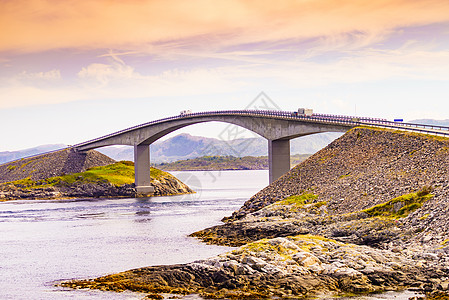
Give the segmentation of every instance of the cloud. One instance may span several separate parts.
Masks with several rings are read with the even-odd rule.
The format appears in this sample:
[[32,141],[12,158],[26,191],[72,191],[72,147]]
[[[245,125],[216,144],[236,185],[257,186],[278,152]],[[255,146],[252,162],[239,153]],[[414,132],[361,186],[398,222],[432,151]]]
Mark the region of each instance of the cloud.
[[36,72],[36,73],[24,71],[20,73],[17,77],[17,79],[35,79],[50,80],[54,80],[61,79],[61,77],[60,70],[54,69],[46,72]]
[[76,90],[61,88],[54,87],[50,89],[46,88],[41,88],[34,86],[21,83],[13,86],[4,87],[0,87],[0,93],[3,97],[0,100],[0,109],[4,109],[22,107],[42,105],[64,103],[79,100],[79,91],[77,94]]
[[[2,85],[0,108],[59,103],[74,101],[105,99],[127,99],[165,97],[184,97],[188,96],[240,92],[244,93],[249,90],[280,89],[304,89],[320,87],[324,88],[333,84],[347,84],[384,81],[394,79],[404,80],[449,81],[449,74],[446,69],[449,64],[449,51],[435,51],[432,47],[406,42],[394,49],[382,49],[364,48],[349,56],[341,56],[325,61],[304,60],[302,56],[295,59],[280,59],[275,61],[263,57],[257,59],[258,63],[254,63],[255,58],[245,61],[237,61],[238,64],[184,69],[172,68],[151,75],[145,74],[121,59],[118,53],[108,53],[108,63],[92,63],[79,69],[78,80],[65,81],[56,69],[45,72],[22,72]],[[42,86],[42,80],[51,82],[58,80],[56,84]],[[236,53],[224,53],[217,56],[232,57]]]
[[315,37],[339,36],[343,33],[354,32],[368,33],[369,37],[375,40],[393,28],[430,24],[449,21],[449,2],[442,0],[388,0],[370,1],[344,0],[336,2],[332,0],[277,1],[276,3],[266,0],[218,0],[214,1],[196,0],[187,1],[169,0],[144,0],[124,1],[102,0],[97,1],[17,0],[17,1],[0,1],[0,27],[9,29],[0,31],[0,51],[33,52],[64,48],[88,49],[107,48],[120,49],[124,51],[163,51],[171,48],[205,50],[215,52],[219,49],[239,45],[261,42],[268,42]]
[[106,64],[94,63],[86,67],[83,67],[78,74],[79,78],[86,79],[91,83],[97,83],[101,86],[106,86],[111,80],[118,79],[130,79],[138,77],[133,68],[124,64],[116,63],[110,65]]

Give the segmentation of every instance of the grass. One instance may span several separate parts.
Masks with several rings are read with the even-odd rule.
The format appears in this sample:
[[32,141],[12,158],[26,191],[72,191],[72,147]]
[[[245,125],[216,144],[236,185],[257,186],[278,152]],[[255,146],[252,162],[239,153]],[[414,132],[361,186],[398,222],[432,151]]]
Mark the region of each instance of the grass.
[[17,165],[9,165],[7,168],[8,171],[12,171],[17,168]]
[[284,210],[286,206],[290,212],[296,212],[303,208],[307,204],[314,204],[311,206],[318,209],[322,206],[328,204],[324,201],[319,202],[313,203],[314,200],[318,198],[318,196],[311,193],[304,192],[303,194],[299,195],[293,195],[267,206],[265,209],[280,210]]
[[424,220],[428,218],[429,216],[429,214],[426,214],[418,219],[423,220]]
[[327,205],[327,202],[325,201],[321,201],[313,204],[316,208],[319,208],[324,205]]
[[423,189],[417,192],[404,195],[400,196],[389,201],[372,207],[362,211],[373,217],[379,216],[391,218],[396,219],[405,217],[412,212],[421,207],[423,203],[430,199],[434,196],[431,192],[431,187],[424,187]]
[[339,179],[343,179],[347,177],[351,176],[351,174],[345,174],[340,176],[339,175]]
[[317,196],[311,193],[304,193],[300,195],[293,195],[288,197],[283,200],[278,201],[274,204],[281,205],[288,205],[303,206],[304,204],[308,204],[310,203],[317,198]]
[[[91,183],[108,182],[117,186],[134,183],[134,163],[129,161],[120,161],[110,165],[91,168],[84,172],[58,176],[36,181],[31,180],[29,177],[24,179],[7,183],[5,184],[12,184],[24,188],[39,188],[58,185],[70,185],[75,183]],[[171,177],[171,175],[156,168],[151,168],[150,173],[152,179],[160,180],[163,177]]]

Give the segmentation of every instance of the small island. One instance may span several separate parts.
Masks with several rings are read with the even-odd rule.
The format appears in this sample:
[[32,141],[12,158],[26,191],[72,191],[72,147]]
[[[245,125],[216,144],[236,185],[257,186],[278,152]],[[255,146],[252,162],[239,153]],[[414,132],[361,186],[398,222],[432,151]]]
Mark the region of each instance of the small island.
[[[20,160],[6,164],[0,165],[0,201],[20,199],[50,199],[73,198],[101,198],[124,197],[136,197],[136,190],[134,184],[134,163],[129,161],[122,161],[116,162],[110,158],[96,151],[89,151],[85,153],[77,153],[67,149],[44,155]],[[155,189],[154,196],[163,196],[194,193],[189,187],[170,174],[155,168],[151,168],[151,183]]]

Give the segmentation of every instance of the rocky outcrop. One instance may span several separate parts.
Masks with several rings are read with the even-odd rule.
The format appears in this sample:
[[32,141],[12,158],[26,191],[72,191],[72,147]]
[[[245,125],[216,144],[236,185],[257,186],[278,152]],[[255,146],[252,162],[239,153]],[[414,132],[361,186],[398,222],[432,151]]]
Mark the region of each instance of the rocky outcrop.
[[152,295],[163,293],[197,293],[206,298],[231,299],[254,299],[278,297],[285,298],[295,298],[315,296],[320,293],[365,293],[414,287],[427,291],[441,289],[447,285],[447,270],[439,259],[432,260],[416,259],[387,250],[376,250],[369,247],[343,243],[315,236],[304,235],[284,238],[267,239],[245,245],[233,251],[208,259],[182,265],[147,267],[95,279],[65,282],[61,285],[76,288],[92,288],[105,290],[122,291],[126,289],[148,293]]
[[62,150],[29,158],[22,159],[12,162],[0,165],[0,183],[9,182],[24,179],[29,177],[32,180],[39,180],[60,175],[83,172],[90,168],[100,166],[105,166],[113,163],[116,161],[94,150],[83,152],[75,152],[70,149]]
[[[112,184],[106,181],[94,183],[75,183],[67,185],[48,186],[40,188],[21,188],[11,184],[4,186],[0,186],[0,201],[5,200],[28,199],[49,199],[72,198],[102,198],[125,197],[136,197],[136,190],[134,184],[126,184],[118,186]],[[152,184],[155,190],[153,196],[166,196],[173,195],[195,193],[189,187],[174,177],[170,176],[156,180],[152,180]]]
[[[88,198],[130,197],[136,197],[136,190],[134,184],[114,184],[105,179],[92,178],[92,174],[86,177],[84,172],[94,167],[103,167],[116,163],[112,159],[94,150],[80,153],[67,149],[59,151],[0,165],[0,201],[20,199]],[[156,178],[152,178],[151,183],[155,190],[154,196],[164,196],[191,193],[195,192],[186,185],[170,174],[153,168]],[[117,168],[123,168],[123,177],[128,176],[128,183],[134,180],[133,162],[119,162]],[[68,178],[65,175],[76,174]]]
[[242,208],[233,214],[229,221],[240,219],[253,212],[292,195],[299,195],[308,191],[318,196],[315,202],[325,202],[330,215],[353,213],[421,189],[426,186],[431,186],[435,196],[403,220],[406,228],[416,228],[420,233],[413,237],[417,241],[429,236],[437,244],[449,236],[449,140],[430,136],[365,128],[357,128],[350,131],[287,173],[247,201]]

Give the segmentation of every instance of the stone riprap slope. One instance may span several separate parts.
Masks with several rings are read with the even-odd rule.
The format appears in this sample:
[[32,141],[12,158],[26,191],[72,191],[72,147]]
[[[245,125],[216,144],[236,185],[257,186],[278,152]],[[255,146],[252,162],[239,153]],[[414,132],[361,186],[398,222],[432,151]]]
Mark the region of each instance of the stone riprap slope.
[[[349,132],[283,176],[278,180],[255,195],[223,225],[212,227],[193,234],[209,243],[237,246],[263,238],[272,238],[306,233],[324,236],[342,241],[385,249],[396,249],[407,251],[411,254],[429,251],[436,255],[443,255],[449,262],[449,140],[422,135],[363,128],[358,128]],[[308,195],[312,198],[306,201],[297,199]]]
[[320,201],[328,202],[328,209],[336,213],[347,213],[358,211],[420,189],[424,186],[433,186],[437,201],[449,185],[449,140],[422,135],[415,134],[363,128],[358,128],[350,131],[318,152],[248,200],[240,210],[232,216],[237,218],[292,195],[299,195],[305,191],[309,191],[320,196]]
[[353,213],[387,202],[397,197],[420,190],[424,187],[432,187],[435,196],[402,221],[410,226],[418,227],[427,232],[432,231],[440,236],[447,235],[449,231],[449,139],[399,132],[362,128],[352,130],[326,147],[261,191],[248,200],[240,210],[234,213],[231,219],[240,219],[248,214],[292,195],[299,195],[305,192],[309,192],[319,196],[316,202],[325,202],[327,210],[330,215]]
[[100,166],[105,166],[113,163],[116,161],[94,150],[88,151],[84,153],[79,153],[69,149],[63,150],[34,157],[21,159],[17,161],[0,165],[0,183],[14,181],[24,179],[28,177],[32,180],[39,180],[60,175],[83,172],[90,168]]

